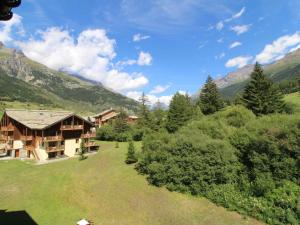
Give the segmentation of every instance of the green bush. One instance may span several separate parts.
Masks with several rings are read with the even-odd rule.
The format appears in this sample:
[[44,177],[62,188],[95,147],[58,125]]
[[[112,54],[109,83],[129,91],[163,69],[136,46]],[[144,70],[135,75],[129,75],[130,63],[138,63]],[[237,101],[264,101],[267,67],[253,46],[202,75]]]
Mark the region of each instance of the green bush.
[[143,139],[143,146],[140,160],[136,167],[139,172],[146,175],[149,182],[157,186],[164,186],[172,191],[204,196],[218,204],[246,215],[252,216],[270,224],[278,225],[289,224],[293,225],[300,224],[300,124],[299,115],[275,114],[267,116],[257,117],[250,111],[241,106],[227,108],[210,116],[205,116],[189,122],[173,135],[163,131],[146,133]]
[[136,155],[134,143],[131,141],[130,141],[128,146],[128,150],[126,160],[125,159],[126,164],[132,164],[137,162],[138,160]]
[[239,128],[245,125],[249,122],[255,119],[255,116],[253,112],[242,106],[235,106],[233,107],[228,107],[224,110],[219,112],[215,115],[215,118],[218,119],[225,121],[225,122],[227,125]]

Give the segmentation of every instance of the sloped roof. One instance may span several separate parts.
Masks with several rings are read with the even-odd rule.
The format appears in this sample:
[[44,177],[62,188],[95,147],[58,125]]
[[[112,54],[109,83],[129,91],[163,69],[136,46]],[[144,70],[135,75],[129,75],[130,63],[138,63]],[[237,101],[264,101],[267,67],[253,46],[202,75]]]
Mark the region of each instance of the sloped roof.
[[117,111],[116,110],[112,108],[101,112],[100,113],[93,116],[92,115],[93,118],[105,115],[106,114],[113,111]]
[[[66,111],[57,111],[37,110],[15,109],[9,109],[5,110],[6,114],[8,114],[6,115],[22,124],[31,129],[35,129],[40,130],[44,129],[50,126],[71,116],[76,115],[72,112]],[[89,123],[91,122],[87,121],[85,121]]]

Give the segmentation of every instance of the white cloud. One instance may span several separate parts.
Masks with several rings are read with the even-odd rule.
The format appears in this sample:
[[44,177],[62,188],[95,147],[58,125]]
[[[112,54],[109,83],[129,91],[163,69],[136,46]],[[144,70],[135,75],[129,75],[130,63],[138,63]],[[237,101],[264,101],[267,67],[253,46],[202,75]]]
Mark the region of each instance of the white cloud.
[[120,61],[115,65],[118,67],[130,66],[134,65],[145,66],[150,66],[152,63],[153,58],[152,57],[150,53],[141,51],[139,54],[138,58],[137,60],[133,59],[131,59],[124,61]]
[[216,24],[216,29],[219,31],[223,29],[225,25],[225,23],[227,23],[233,20],[240,18],[244,13],[246,9],[244,6],[239,12],[235,14],[231,17],[224,20],[220,21]]
[[237,36],[238,35],[242,34],[248,31],[252,25],[250,24],[246,25],[240,25],[234,26],[230,28],[232,31],[236,32]]
[[224,39],[225,38],[220,38],[216,41],[219,43],[223,43]]
[[254,57],[250,56],[238,56],[240,57],[236,57],[229,60],[227,62],[225,65],[227,67],[236,67],[240,68],[243,67],[249,63],[249,61]]
[[141,35],[139,32],[137,35],[136,33],[133,37],[133,41],[135,42],[139,42],[143,40],[149,39],[151,37],[147,35]]
[[164,92],[171,87],[169,86],[171,85],[164,85],[166,86],[158,85],[154,87],[153,90],[150,91],[150,94],[159,94]]
[[242,43],[240,42],[233,42],[229,47],[230,49],[235,48],[242,45]]
[[51,68],[57,70],[63,70],[72,73],[78,74],[88,79],[101,82],[106,86],[117,91],[123,91],[139,88],[147,84],[148,80],[145,76],[139,73],[133,73],[131,74],[121,71],[112,68],[113,63],[112,61],[116,55],[115,49],[116,41],[107,37],[106,30],[100,29],[88,29],[83,31],[75,38],[66,30],[56,27],[52,27],[38,32],[39,37],[29,39],[28,41],[16,42],[26,56]]
[[142,52],[144,51],[140,52],[139,57],[137,61],[137,64],[141,66],[148,66],[152,64],[152,57],[150,53],[146,52]]
[[216,58],[214,59],[221,59],[225,57],[227,55],[223,52],[218,55],[214,57]]
[[13,18],[11,20],[7,21],[0,21],[0,41],[5,44],[7,44],[12,41],[13,41],[12,34],[13,28],[16,28],[17,34],[23,36],[25,33],[22,23],[22,17],[17,14],[14,14]]
[[289,53],[296,51],[296,50],[300,49],[300,45],[297,45],[297,46],[289,50]]
[[246,9],[244,6],[241,10],[230,18],[225,20],[227,22],[231,21],[232,20],[236,19],[242,16],[244,13]]
[[298,32],[292,35],[286,35],[281,37],[274,41],[273,42],[272,44],[268,44],[264,47],[263,51],[256,56],[255,60],[263,64],[268,63],[270,63],[279,59],[283,57],[286,53],[297,50],[300,46],[299,47],[300,41],[300,35]]
[[221,21],[216,24],[216,29],[219,31],[223,29],[224,28],[224,24],[223,21]]
[[[169,105],[171,100],[173,96],[174,95],[170,95],[162,96],[158,97],[152,94],[147,94],[146,96],[148,99],[151,106],[155,105],[158,101],[168,106]],[[138,101],[142,94],[142,92],[135,91],[131,91],[126,93],[127,97],[131,98],[137,101]]]

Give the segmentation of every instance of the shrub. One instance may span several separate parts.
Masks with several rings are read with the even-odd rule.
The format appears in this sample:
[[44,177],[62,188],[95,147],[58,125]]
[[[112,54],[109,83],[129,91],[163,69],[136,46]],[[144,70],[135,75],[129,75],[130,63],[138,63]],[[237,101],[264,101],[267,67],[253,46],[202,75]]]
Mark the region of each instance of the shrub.
[[135,151],[135,147],[133,142],[131,141],[130,141],[128,146],[128,150],[126,160],[125,159],[126,164],[132,164],[137,162],[138,161]]

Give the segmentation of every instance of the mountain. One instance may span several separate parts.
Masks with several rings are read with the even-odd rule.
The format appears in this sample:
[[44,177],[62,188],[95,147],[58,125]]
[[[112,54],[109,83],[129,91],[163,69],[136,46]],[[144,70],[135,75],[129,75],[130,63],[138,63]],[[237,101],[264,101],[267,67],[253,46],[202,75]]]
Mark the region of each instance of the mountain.
[[29,59],[21,52],[17,50],[8,48],[0,44],[0,100],[5,102],[19,102],[32,103],[41,108],[57,108],[71,110],[81,114],[96,113],[102,110],[112,107],[117,108],[121,107],[126,109],[131,112],[135,112],[138,106],[138,102],[106,88],[100,83],[96,83],[73,76],[64,72],[52,70],[45,66]]
[[[300,78],[300,49],[295,51],[288,54],[284,57],[274,63],[263,66],[266,75],[268,75],[275,83],[279,85],[283,92],[291,92],[299,90],[298,81]],[[224,77],[220,78],[215,81],[221,92],[224,97],[229,98],[233,98],[237,93],[241,92],[249,81],[250,75],[253,69],[253,65],[248,65],[235,71],[230,73]]]

